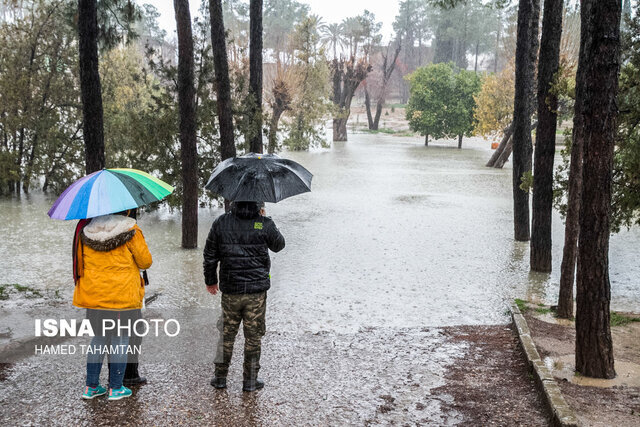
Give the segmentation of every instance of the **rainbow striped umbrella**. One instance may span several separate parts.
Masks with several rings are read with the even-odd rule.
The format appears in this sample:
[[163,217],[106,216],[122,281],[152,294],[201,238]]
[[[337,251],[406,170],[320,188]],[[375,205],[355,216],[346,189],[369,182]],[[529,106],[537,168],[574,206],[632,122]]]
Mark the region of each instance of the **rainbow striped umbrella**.
[[172,193],[174,189],[168,184],[140,170],[115,168],[117,169],[105,169],[95,172],[76,181],[65,190],[50,209],[48,215],[54,219],[68,220],[92,218],[103,215],[115,213],[149,204],[160,200]]

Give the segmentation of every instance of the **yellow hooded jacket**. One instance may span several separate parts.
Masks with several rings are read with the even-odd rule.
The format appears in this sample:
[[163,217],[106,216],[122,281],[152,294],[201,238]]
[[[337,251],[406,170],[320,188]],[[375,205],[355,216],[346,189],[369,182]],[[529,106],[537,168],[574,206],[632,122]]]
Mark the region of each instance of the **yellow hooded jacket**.
[[135,220],[121,215],[106,215],[91,220],[81,233],[80,243],[82,247],[77,256],[83,258],[78,260],[82,265],[81,274],[76,283],[73,301],[74,306],[83,308],[113,310],[141,309],[145,291],[140,270],[149,268],[152,263],[152,258],[142,233]]

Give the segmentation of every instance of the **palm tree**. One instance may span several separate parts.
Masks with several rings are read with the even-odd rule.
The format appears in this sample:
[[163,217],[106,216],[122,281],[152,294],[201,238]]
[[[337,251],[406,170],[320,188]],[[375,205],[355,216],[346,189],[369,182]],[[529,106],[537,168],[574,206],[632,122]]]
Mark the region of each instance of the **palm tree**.
[[323,25],[320,29],[321,33],[321,42],[323,47],[328,45],[332,49],[333,53],[333,58],[337,60],[337,50],[339,47],[342,51],[346,45],[343,35],[344,28],[342,24],[334,23],[332,24],[327,24]]
[[361,21],[356,17],[350,17],[344,19],[342,23],[343,33],[348,42],[349,52],[351,57],[355,57],[358,49],[358,43],[362,40],[363,36],[363,30]]

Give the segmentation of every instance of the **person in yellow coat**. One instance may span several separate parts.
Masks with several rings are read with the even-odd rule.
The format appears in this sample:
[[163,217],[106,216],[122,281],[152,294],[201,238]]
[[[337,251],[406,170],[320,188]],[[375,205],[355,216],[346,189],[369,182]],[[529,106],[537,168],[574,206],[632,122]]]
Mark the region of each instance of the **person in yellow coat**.
[[87,371],[85,391],[81,396],[85,399],[92,399],[107,393],[107,389],[98,384],[104,355],[108,352],[110,359],[109,390],[108,400],[118,400],[131,395],[131,390],[122,385],[127,361],[127,348],[130,338],[122,328],[104,328],[104,324],[126,325],[129,320],[138,318],[139,311],[142,307],[145,289],[140,271],[149,268],[152,263],[152,258],[143,235],[134,218],[130,217],[131,211],[126,211],[118,214],[101,216],[94,218],[80,230],[75,249],[76,257],[75,263],[76,283],[73,300],[73,306],[87,309],[87,317],[91,323],[94,334],[87,356]]

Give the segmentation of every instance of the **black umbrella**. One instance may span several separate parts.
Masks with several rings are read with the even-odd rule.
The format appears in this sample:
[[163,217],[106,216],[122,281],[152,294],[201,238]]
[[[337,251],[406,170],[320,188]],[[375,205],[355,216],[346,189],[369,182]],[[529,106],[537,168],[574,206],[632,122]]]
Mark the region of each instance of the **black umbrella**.
[[226,159],[217,166],[205,187],[209,190],[232,201],[246,201],[269,202],[273,203],[298,194],[311,191],[311,182],[313,175],[306,169],[296,162],[271,154],[260,154],[250,153],[243,156]]

